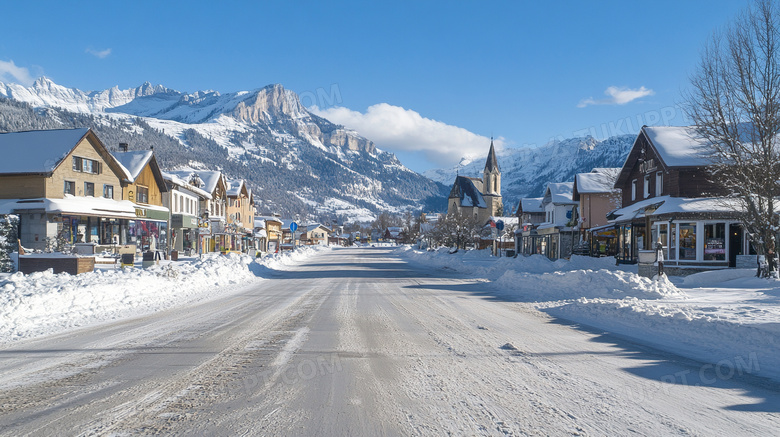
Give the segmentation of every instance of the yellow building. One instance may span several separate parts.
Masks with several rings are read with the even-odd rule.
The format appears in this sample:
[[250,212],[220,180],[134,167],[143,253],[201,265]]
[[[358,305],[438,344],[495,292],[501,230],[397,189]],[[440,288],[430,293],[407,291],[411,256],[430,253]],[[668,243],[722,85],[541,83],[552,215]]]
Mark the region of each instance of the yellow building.
[[135,218],[134,204],[123,199],[122,186],[128,177],[124,168],[111,154],[90,128],[19,132],[0,134],[0,190],[0,206],[0,214],[17,214],[20,218],[20,240],[24,247],[35,249],[59,249],[62,244],[87,243],[109,247],[116,243],[126,244],[129,233],[129,221]]

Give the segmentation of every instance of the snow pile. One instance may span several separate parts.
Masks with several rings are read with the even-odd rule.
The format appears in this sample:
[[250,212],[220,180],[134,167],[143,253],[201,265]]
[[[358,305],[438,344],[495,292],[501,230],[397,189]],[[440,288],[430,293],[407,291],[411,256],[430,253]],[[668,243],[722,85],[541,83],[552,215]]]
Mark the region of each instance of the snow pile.
[[684,294],[668,280],[655,281],[616,269],[614,258],[598,258],[583,256],[572,256],[571,260],[560,259],[552,261],[542,255],[522,256],[515,258],[493,258],[488,250],[460,251],[450,254],[446,248],[430,252],[423,252],[401,247],[397,252],[418,263],[434,267],[449,269],[490,280],[500,293],[524,300],[541,301],[553,301],[586,297],[620,298],[632,296],[650,299],[679,296]]
[[661,349],[704,362],[722,364],[727,372],[740,363],[750,363],[750,374],[780,379],[780,326],[776,323],[748,323],[741,318],[724,319],[716,315],[708,315],[698,308],[644,301],[634,298],[618,300],[600,299],[581,299],[564,305],[545,309],[551,315],[595,327],[632,338]]
[[17,273],[0,279],[0,343],[57,332],[98,322],[146,314],[186,303],[209,299],[236,290],[233,285],[246,285],[261,279],[271,270],[283,270],[322,250],[307,247],[262,259],[232,253],[227,255],[209,254],[192,262],[176,263],[144,269],[133,268],[122,270],[99,270],[74,276],[65,273],[53,274],[51,270],[27,275]]
[[527,300],[544,301],[571,299],[575,297],[598,298],[620,298],[633,296],[648,299],[656,299],[681,295],[681,293],[671,282],[664,278],[656,281],[631,273],[619,271],[599,270],[581,270],[561,271],[541,274],[509,270],[492,283],[502,290]]

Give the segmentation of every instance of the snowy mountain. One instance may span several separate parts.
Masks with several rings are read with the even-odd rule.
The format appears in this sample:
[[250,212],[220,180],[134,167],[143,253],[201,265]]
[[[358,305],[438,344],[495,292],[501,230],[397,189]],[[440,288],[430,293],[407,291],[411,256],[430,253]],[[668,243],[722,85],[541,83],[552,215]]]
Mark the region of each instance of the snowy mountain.
[[146,83],[136,88],[121,90],[116,87],[108,90],[87,92],[59,85],[46,78],[40,78],[30,87],[13,84],[0,84],[0,131],[63,127],[92,127],[110,148],[127,141],[132,149],[154,147],[162,166],[168,169],[222,169],[229,177],[246,179],[254,190],[260,211],[342,220],[370,220],[380,211],[396,212],[436,207],[445,202],[446,188],[408,169],[392,154],[377,149],[371,141],[350,130],[308,112],[301,104],[297,95],[277,84],[254,90],[222,94],[215,91],[201,91],[189,94]]
[[[599,141],[591,137],[574,138],[552,142],[538,148],[506,148],[497,152],[499,165],[502,172],[502,193],[505,205],[516,206],[521,197],[541,197],[547,182],[572,182],[577,173],[588,172],[597,167],[621,167],[635,139],[635,135],[622,135]],[[458,165],[448,169],[427,170],[424,175],[433,180],[446,184],[451,184],[457,174],[481,178],[486,159],[485,157],[464,158]]]

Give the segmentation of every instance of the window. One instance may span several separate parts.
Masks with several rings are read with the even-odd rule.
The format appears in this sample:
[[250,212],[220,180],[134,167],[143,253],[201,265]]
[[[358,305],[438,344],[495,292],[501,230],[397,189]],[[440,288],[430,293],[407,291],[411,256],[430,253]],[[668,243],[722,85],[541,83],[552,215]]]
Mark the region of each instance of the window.
[[631,199],[632,201],[636,200],[637,190],[637,181],[635,178],[631,183]]
[[650,181],[651,177],[649,174],[644,176],[644,198],[649,198],[650,196]]
[[725,240],[726,233],[725,228],[725,223],[717,223],[713,224],[704,224],[704,261],[723,261],[726,259]]
[[184,198],[183,196],[179,196],[179,200],[178,211],[179,213],[183,213],[184,211]]
[[65,181],[64,184],[64,194],[76,195],[75,194],[75,182],[73,181]]
[[656,172],[655,187],[655,195],[660,197],[663,193],[663,171],[658,171],[660,172]]
[[142,203],[148,203],[148,191],[149,191],[147,187],[137,186],[136,197],[137,202]]
[[696,260],[696,223],[679,223],[679,260]]
[[75,156],[72,158],[73,162],[72,167],[73,171],[80,172],[95,174],[100,174],[100,163],[97,161],[85,158]]
[[104,198],[113,199],[114,197],[114,187],[111,185],[104,184],[103,187],[103,196]]
[[90,182],[85,182],[84,187],[84,195],[86,196],[90,196],[94,197],[94,183]]

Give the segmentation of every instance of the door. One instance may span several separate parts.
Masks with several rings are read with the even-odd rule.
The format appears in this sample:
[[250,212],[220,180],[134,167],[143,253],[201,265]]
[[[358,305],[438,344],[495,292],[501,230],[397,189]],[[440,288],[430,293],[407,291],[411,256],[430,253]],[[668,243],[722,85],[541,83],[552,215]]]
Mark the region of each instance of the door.
[[730,224],[729,229],[729,267],[736,267],[737,255],[744,255],[743,229],[740,224]]

